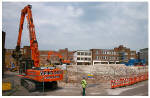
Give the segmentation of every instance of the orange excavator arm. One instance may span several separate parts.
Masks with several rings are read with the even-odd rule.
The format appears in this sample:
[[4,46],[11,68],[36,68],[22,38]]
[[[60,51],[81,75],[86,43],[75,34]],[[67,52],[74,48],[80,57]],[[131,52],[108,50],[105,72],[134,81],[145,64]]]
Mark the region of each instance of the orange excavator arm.
[[38,43],[36,39],[35,30],[33,22],[32,13],[31,8],[33,7],[31,5],[27,5],[26,8],[25,6],[23,10],[22,8],[20,22],[19,29],[19,33],[17,42],[16,51],[19,51],[20,49],[21,39],[23,27],[25,15],[28,23],[29,34],[30,38],[30,46],[32,57],[33,62],[34,60],[34,65],[35,67],[39,67],[39,56]]
[[53,51],[49,51],[48,54],[47,60],[48,59],[49,60],[51,56],[51,55],[55,55],[59,57],[61,60],[62,58],[62,56],[58,53]]
[[62,64],[63,62],[65,64],[66,63],[70,63],[70,61],[69,60],[65,60],[61,59],[63,58],[61,54],[58,53],[53,51],[49,51],[48,54],[47,60],[49,61],[49,60],[51,56],[51,55],[55,55],[59,57]]

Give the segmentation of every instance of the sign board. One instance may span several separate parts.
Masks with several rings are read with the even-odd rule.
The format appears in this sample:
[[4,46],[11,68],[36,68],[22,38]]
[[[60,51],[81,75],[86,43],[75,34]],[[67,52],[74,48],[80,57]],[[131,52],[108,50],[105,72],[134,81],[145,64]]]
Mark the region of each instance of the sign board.
[[93,79],[93,74],[88,74],[88,79]]

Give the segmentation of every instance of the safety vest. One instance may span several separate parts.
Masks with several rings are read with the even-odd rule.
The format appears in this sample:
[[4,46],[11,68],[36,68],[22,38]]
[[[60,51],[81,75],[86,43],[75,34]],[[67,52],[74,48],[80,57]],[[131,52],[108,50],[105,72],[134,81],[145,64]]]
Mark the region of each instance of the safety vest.
[[81,82],[82,88],[86,88],[87,82],[86,84],[86,80],[82,80]]

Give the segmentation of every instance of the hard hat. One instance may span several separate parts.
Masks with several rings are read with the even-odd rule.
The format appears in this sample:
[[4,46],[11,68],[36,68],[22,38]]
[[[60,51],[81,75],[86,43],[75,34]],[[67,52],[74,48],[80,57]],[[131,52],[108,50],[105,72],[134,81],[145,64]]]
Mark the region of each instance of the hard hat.
[[85,76],[81,77],[84,79],[85,79]]

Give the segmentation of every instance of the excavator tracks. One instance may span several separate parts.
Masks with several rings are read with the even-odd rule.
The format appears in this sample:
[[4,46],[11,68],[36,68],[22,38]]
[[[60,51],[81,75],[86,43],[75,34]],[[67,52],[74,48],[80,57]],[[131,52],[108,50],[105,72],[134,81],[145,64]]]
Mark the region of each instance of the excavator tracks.
[[25,87],[29,92],[34,92],[36,89],[43,90],[43,85],[45,90],[45,88],[47,88],[53,90],[57,89],[58,87],[57,81],[48,82],[44,82],[44,85],[41,81],[41,84],[40,82],[36,82],[25,78],[21,78],[21,86]]
[[21,85],[27,89],[28,91],[32,92],[36,90],[36,83],[35,82],[28,79],[22,78],[21,81]]

